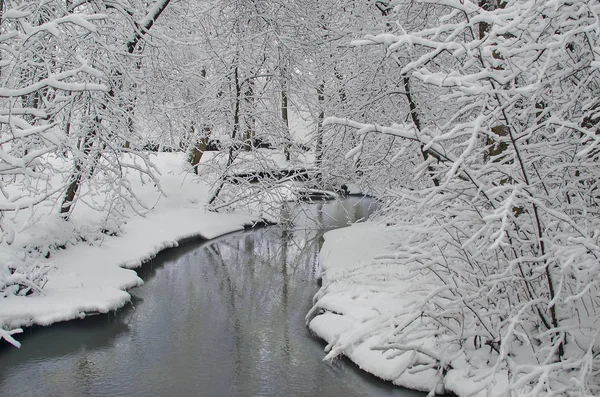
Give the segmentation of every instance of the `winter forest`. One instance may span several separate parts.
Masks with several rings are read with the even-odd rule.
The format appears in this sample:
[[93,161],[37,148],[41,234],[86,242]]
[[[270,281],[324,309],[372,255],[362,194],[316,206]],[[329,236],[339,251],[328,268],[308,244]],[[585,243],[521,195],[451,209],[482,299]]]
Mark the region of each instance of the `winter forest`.
[[[54,274],[60,271],[57,255],[87,245],[101,247],[106,239],[126,235],[128,222],[145,217],[186,189],[201,189],[193,204],[213,217],[243,214],[276,223],[282,221],[279,204],[311,193],[334,197],[352,189],[376,198],[380,208],[371,221],[388,244],[373,257],[372,266],[325,281],[306,320],[324,311],[336,312],[336,302],[353,294],[391,303],[386,311],[373,310],[355,326],[328,338],[326,359],[352,355],[352,348],[366,340],[378,341],[369,348],[387,359],[403,359],[396,383],[431,393],[451,392],[461,396],[600,396],[600,1],[589,0],[0,0],[0,309],[0,344],[16,344],[23,327],[59,320],[15,319],[12,304],[42,297]],[[160,157],[179,153],[185,161],[175,188],[164,181],[173,172]],[[421,375],[435,381],[424,386],[409,380]],[[314,323],[313,332],[327,334],[327,325]],[[333,253],[334,237],[327,237],[326,246]],[[133,286],[136,281],[126,281],[120,290]]]

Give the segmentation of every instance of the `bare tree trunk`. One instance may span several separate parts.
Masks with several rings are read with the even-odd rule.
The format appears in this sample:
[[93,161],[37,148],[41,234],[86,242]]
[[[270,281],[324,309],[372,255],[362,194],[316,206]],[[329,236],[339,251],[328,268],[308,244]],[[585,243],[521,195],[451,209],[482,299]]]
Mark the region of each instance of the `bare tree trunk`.
[[240,121],[240,113],[241,91],[241,84],[239,80],[239,72],[237,64],[234,69],[234,79],[235,93],[234,116],[233,114],[234,122],[233,129],[231,137],[232,139],[232,144],[229,149],[229,155],[227,167],[228,167],[233,163],[234,145],[238,134]]
[[[416,103],[412,95],[410,84],[410,78],[407,76],[403,76],[403,83],[406,97],[408,101],[411,118],[418,132],[421,132],[421,127],[420,120],[418,116],[417,107]],[[388,1],[382,0],[378,0],[375,4],[383,16],[388,16],[393,9]],[[430,156],[437,157],[428,150],[424,150],[424,145],[420,144],[420,150],[423,158],[426,162]],[[432,181],[436,187],[440,185],[439,180],[432,175],[434,171],[432,166],[428,166],[428,171],[431,176]],[[399,62],[397,66],[401,66]],[[479,0],[482,1],[489,1],[487,0]]]
[[[91,177],[94,173],[95,165],[100,157],[100,151],[98,150],[94,155],[91,162],[87,165],[85,160],[89,158],[94,145],[93,140],[98,134],[98,130],[94,129],[86,134],[80,143],[79,147],[82,153],[82,158],[74,158],[74,170],[70,178],[70,181],[62,201],[59,212],[62,214],[64,219],[68,219],[72,210],[77,194],[79,191],[83,177],[86,173]],[[95,119],[95,124],[99,126],[101,121],[97,115]],[[88,167],[86,170],[86,164]]]
[[291,157],[290,151],[291,147],[291,141],[289,125],[288,110],[288,100],[287,89],[285,86],[282,90],[281,95],[282,106],[281,107],[281,113],[285,131],[284,130],[285,138],[284,149],[284,153],[286,161],[289,161]]
[[[403,79],[404,87],[406,96],[409,103],[410,114],[417,131],[421,132],[421,126],[417,111],[417,106],[412,96],[409,77],[405,76]],[[426,162],[432,154],[429,150],[424,150],[424,145],[420,144],[420,150],[423,158]],[[436,187],[440,185],[439,180],[432,175],[434,171],[432,166],[428,166],[428,170],[431,176],[433,182]]]
[[319,107],[317,130],[316,142],[315,147],[315,164],[318,171],[318,184],[320,185],[322,181],[322,171],[323,149],[323,137],[324,131],[323,127],[324,115],[324,104],[325,98],[324,93],[325,87],[325,83],[323,80],[320,85],[317,87],[317,91]]
[[255,117],[255,97],[254,99],[255,82],[253,78],[247,79],[247,87],[244,94],[244,100],[246,107],[244,119],[245,123],[244,146],[245,150],[250,151],[254,145],[255,137],[255,126],[256,122]]
[[283,148],[286,161],[291,160],[291,149],[292,139],[289,127],[288,102],[288,84],[289,74],[288,59],[282,52],[283,46],[281,46],[279,54],[280,82],[281,86],[281,115],[283,123],[283,129],[284,143]]
[[[72,209],[76,197],[81,185],[83,175],[87,172],[92,176],[94,172],[95,164],[101,155],[98,147],[98,151],[94,156],[90,164],[85,164],[84,159],[75,159],[74,171],[70,178],[70,182],[63,198],[60,213],[67,219]],[[152,7],[144,19],[139,23],[135,22],[135,31],[131,39],[127,42],[126,47],[128,53],[133,54],[142,38],[144,37],[170,2],[170,0],[157,0]],[[87,158],[90,155],[93,145],[92,139],[98,135],[101,121],[100,115],[96,115],[95,119],[95,123],[97,127],[86,135],[81,143],[82,155]],[[113,88],[107,95],[114,98],[117,94]],[[106,109],[106,102],[101,106]],[[122,89],[122,84],[116,89]],[[91,168],[87,170],[85,168],[86,165]]]
[[[213,204],[217,198],[225,184],[227,171],[232,164],[235,158],[234,153],[234,143],[238,134],[240,118],[241,86],[242,83],[239,80],[239,73],[237,63],[234,69],[234,82],[236,97],[234,107],[234,124],[232,134],[232,144],[229,149],[228,161],[224,172],[220,180],[219,185],[208,201],[209,205]],[[235,64],[237,61],[237,56],[234,62]]]

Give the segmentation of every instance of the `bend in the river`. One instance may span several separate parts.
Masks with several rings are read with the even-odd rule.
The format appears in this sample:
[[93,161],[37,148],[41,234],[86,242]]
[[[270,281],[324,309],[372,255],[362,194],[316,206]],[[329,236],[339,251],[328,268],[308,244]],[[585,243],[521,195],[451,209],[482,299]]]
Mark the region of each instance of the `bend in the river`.
[[132,305],[118,312],[26,331],[21,350],[6,346],[0,348],[0,396],[7,396],[346,396],[420,396],[424,394],[397,388],[364,373],[345,360],[323,363],[323,344],[310,336],[305,324],[305,317],[317,288],[317,258],[325,231],[368,217],[374,207],[374,201],[351,196],[345,200],[315,203],[305,213],[288,207],[288,225],[272,226],[226,236],[204,243],[189,243],[161,254],[141,268],[139,274],[145,281],[144,286],[131,290]]

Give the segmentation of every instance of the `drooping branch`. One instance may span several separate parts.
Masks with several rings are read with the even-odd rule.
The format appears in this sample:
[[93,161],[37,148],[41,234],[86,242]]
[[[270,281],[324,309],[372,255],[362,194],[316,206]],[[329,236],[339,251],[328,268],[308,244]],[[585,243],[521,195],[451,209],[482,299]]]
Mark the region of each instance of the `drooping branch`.
[[138,22],[134,23],[136,30],[132,38],[128,41],[126,46],[129,53],[133,54],[139,43],[152,27],[157,20],[170,3],[170,0],[157,0],[154,4],[144,19]]

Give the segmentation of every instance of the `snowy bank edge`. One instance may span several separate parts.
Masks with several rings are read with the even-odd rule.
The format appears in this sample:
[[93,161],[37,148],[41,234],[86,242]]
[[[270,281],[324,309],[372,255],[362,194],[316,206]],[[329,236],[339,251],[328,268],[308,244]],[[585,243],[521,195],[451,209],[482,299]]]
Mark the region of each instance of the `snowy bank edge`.
[[[384,226],[369,221],[330,231],[323,236],[325,240],[319,255],[319,263],[322,284],[314,299],[314,306],[306,316],[307,326],[313,336],[327,342],[326,352],[339,341],[340,336],[352,338],[362,332],[361,328],[370,315],[381,310],[381,302],[373,299],[357,299],[338,286],[359,273],[368,272],[375,262],[377,256],[393,251],[394,233]],[[459,366],[449,370],[441,379],[436,370],[427,370],[415,373],[405,372],[407,355],[389,355],[384,351],[370,349],[381,344],[381,334],[365,338],[361,337],[354,343],[343,350],[342,354],[364,371],[400,387],[427,393],[434,389],[437,395],[446,395],[484,397],[485,392],[468,374],[467,368]],[[491,395],[500,395],[508,389],[507,373],[498,373]],[[394,304],[399,302],[387,302]]]
[[[313,336],[324,341],[329,345],[335,343],[339,335],[360,327],[358,320],[370,310],[355,304],[352,300],[329,299],[328,288],[344,279],[355,270],[367,268],[378,254],[385,253],[390,247],[389,234],[383,226],[368,221],[345,228],[328,231],[324,236],[324,242],[319,255],[319,264],[322,285],[314,300],[315,305],[307,317],[307,326]],[[384,381],[390,382],[397,386],[417,391],[428,392],[435,387],[438,393],[445,392],[438,386],[436,371],[427,371],[417,374],[405,373],[398,378],[398,369],[404,366],[404,357],[399,356],[389,360],[384,352],[372,350],[371,346],[377,344],[376,338],[369,338],[344,351],[343,355],[355,364],[360,369]]]
[[[9,296],[0,300],[0,338],[18,347],[20,343],[14,339],[15,334],[22,333],[22,327],[47,326],[60,322],[81,319],[91,315],[104,314],[121,309],[131,301],[131,296],[128,291],[143,284],[142,280],[134,269],[139,268],[150,261],[163,251],[194,241],[210,241],[229,234],[257,227],[261,227],[271,224],[264,219],[244,214],[207,214],[203,210],[195,209],[196,215],[215,215],[220,218],[219,227],[203,227],[183,233],[174,234],[170,239],[163,236],[161,243],[148,242],[145,252],[136,254],[138,258],[115,261],[101,269],[94,269],[109,271],[110,275],[97,286],[76,288],[71,287],[61,288],[60,286],[44,291],[45,295],[31,296]],[[68,256],[69,265],[74,266],[73,260],[77,255],[72,251],[95,251],[103,247],[87,246],[80,243],[58,254],[58,256]],[[121,245],[127,245],[127,240],[133,240],[133,233],[127,233],[122,236],[107,238],[107,242],[121,241]],[[101,262],[103,258],[96,258],[96,263]],[[64,274],[57,275],[58,278],[68,276]],[[103,281],[113,285],[102,285]]]

